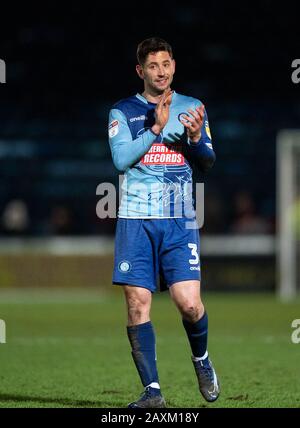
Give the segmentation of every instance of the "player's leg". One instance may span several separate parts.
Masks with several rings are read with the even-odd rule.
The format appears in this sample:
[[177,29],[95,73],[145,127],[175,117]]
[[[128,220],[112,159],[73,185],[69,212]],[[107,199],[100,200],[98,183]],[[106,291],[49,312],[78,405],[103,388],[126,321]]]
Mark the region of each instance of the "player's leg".
[[127,305],[128,314],[127,333],[132,349],[132,356],[141,380],[145,390],[140,399],[130,404],[129,407],[149,407],[147,408],[165,407],[165,402],[161,394],[156,361],[156,356],[155,333],[150,318],[150,313],[152,297],[152,293],[148,289],[140,287],[125,285],[123,287]]
[[200,287],[200,281],[196,280],[188,280],[175,283],[169,288],[170,295],[181,314],[183,324],[188,336],[194,357],[201,358],[207,354],[207,339],[208,321],[204,306],[201,300]]
[[150,313],[152,294],[156,289],[156,281],[158,269],[156,246],[152,231],[153,226],[151,221],[146,221],[142,219],[131,219],[119,218],[116,231],[114,264],[113,283],[123,287],[128,310],[128,318],[127,333],[132,349],[132,356],[145,389],[143,396],[138,400],[130,405],[130,407],[164,407],[164,401],[160,390],[157,372],[155,346],[155,333],[150,318]]
[[169,288],[172,297],[182,316],[183,324],[187,334],[192,350],[192,359],[197,375],[200,391],[207,401],[213,401],[217,399],[219,394],[219,388],[215,372],[208,357],[207,346],[208,318],[201,299],[200,288],[200,240],[199,231],[195,222],[194,227],[190,229],[187,218],[173,218],[168,222],[162,247],[160,252],[161,260],[161,267],[164,278]]
[[208,355],[207,347],[208,327],[208,317],[201,299],[200,284],[200,280],[188,280],[176,282],[170,286],[169,291],[172,298],[181,314],[184,328],[188,337],[192,352],[192,359],[198,380],[200,391],[205,399],[210,402],[214,401],[218,398],[220,389],[216,374]]

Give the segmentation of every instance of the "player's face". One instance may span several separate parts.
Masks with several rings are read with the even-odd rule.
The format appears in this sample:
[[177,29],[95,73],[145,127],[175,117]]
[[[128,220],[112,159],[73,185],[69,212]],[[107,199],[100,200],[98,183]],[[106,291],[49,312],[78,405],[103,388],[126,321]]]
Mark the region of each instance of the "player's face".
[[172,82],[175,69],[175,61],[171,57],[169,53],[165,51],[158,51],[160,52],[149,53],[147,57],[146,61],[143,66],[137,65],[137,71],[140,77],[144,80],[145,88],[153,92],[160,94],[164,92],[168,88],[169,88]]

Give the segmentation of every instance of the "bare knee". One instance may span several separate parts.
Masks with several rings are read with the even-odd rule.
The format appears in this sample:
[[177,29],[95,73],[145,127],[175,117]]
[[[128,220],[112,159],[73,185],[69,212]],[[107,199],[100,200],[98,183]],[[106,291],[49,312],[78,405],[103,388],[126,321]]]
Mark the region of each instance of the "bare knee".
[[125,294],[127,306],[128,316],[128,326],[140,324],[146,322],[150,320],[151,297],[151,292],[148,290],[135,287],[125,286]]
[[203,316],[204,312],[204,307],[201,301],[199,302],[194,302],[186,300],[179,306],[179,309],[184,319],[192,323],[196,322]]
[[192,323],[196,322],[203,316],[204,312],[204,307],[201,299],[200,288],[200,281],[196,281],[182,281],[174,284],[170,287],[169,291],[172,298],[181,314],[184,319]]

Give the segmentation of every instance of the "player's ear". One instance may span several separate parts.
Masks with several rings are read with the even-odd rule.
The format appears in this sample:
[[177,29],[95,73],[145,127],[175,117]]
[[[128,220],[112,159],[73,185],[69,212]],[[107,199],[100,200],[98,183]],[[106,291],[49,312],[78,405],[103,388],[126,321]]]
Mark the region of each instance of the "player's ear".
[[176,63],[174,59],[172,59],[173,67],[173,73],[175,73],[176,65]]
[[144,73],[141,65],[139,64],[136,65],[136,70],[139,77],[143,80],[144,80]]

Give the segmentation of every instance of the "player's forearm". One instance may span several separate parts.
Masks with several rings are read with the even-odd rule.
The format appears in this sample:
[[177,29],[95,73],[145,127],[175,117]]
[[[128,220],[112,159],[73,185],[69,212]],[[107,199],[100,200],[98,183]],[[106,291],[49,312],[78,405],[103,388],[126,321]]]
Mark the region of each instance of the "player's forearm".
[[200,140],[197,144],[190,142],[189,147],[190,145],[190,153],[192,158],[195,162],[196,166],[203,172],[206,172],[213,167],[214,164],[216,159],[216,155],[213,149],[209,147],[205,143],[201,138]]
[[122,140],[115,142],[112,148],[112,154],[113,162],[116,168],[121,171],[126,171],[127,168],[138,162],[143,155],[148,152],[154,142],[158,138],[155,134],[149,130],[148,130],[136,139],[131,141],[122,141]]

